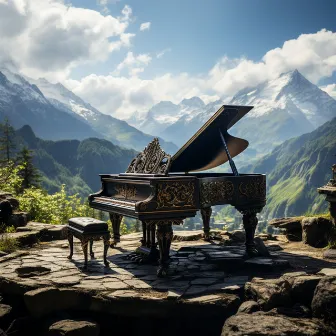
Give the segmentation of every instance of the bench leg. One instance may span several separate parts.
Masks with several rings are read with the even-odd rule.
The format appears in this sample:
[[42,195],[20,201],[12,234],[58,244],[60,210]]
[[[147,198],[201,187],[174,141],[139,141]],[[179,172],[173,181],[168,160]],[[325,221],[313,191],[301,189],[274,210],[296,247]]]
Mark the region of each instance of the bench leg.
[[107,259],[107,252],[110,245],[110,234],[108,234],[103,236],[104,248],[104,254],[103,256],[104,264],[107,268],[109,265],[109,263]]
[[90,243],[90,254],[91,258],[94,258],[93,245],[93,241],[91,238]]
[[85,239],[81,241],[82,248],[84,255],[84,268],[82,269],[87,270],[88,262],[88,240]]
[[73,234],[69,232],[68,233],[67,237],[69,242],[70,253],[68,257],[68,259],[70,259],[71,261],[73,254]]

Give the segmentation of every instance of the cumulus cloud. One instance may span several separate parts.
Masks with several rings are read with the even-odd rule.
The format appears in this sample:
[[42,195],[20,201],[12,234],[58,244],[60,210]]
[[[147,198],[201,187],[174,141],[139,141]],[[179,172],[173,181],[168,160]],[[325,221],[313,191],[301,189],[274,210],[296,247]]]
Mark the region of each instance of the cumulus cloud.
[[102,12],[105,14],[108,14],[109,12],[108,5],[111,4],[115,4],[121,0],[97,0],[98,6],[99,4],[102,8]]
[[[146,111],[153,104],[163,100],[170,100],[177,104],[184,98],[189,98],[196,95],[202,97],[207,102],[214,101],[220,97],[226,100],[243,88],[256,85],[277,76],[281,73],[297,69],[310,80],[316,84],[320,78],[330,76],[336,69],[336,33],[322,30],[314,34],[304,34],[295,39],[285,42],[282,47],[271,50],[258,62],[243,58],[231,59],[225,56],[218,60],[214,66],[205,74],[195,75],[184,73],[173,75],[169,73],[147,80],[138,77],[146,64],[142,64],[133,53],[129,53],[125,59],[110,76],[98,76],[92,75],[84,78],[73,86],[74,92],[86,99],[105,113],[112,114],[121,118],[126,118],[136,111]],[[121,69],[129,69],[129,77],[117,77]],[[335,86],[328,86],[325,90],[334,95]],[[117,103],[113,104],[110,99],[116,95],[120,98]],[[105,96],[95,90],[100,90],[104,87]]]
[[332,97],[335,99],[336,99],[336,84],[331,84],[324,86],[321,87],[319,88],[326,92]]
[[33,77],[42,76],[52,79],[63,79],[67,77],[72,69],[81,64],[106,60],[111,52],[130,45],[130,41],[134,34],[126,33],[133,12],[129,6],[125,6],[120,17],[114,17],[110,15],[105,16],[96,11],[65,4],[63,0],[0,0],[0,56],[2,60],[11,60],[18,65],[22,72]]
[[336,69],[336,33],[324,29],[314,34],[302,34],[296,39],[286,41],[281,48],[272,49],[265,54],[260,62],[256,62],[243,58],[231,60],[224,56],[210,71],[210,79],[215,83],[214,88],[217,93],[226,93],[230,95],[247,86],[253,86],[266,80],[274,78],[281,73],[297,69],[312,82],[316,84],[322,77],[330,77]]
[[144,71],[146,66],[151,62],[152,58],[149,54],[144,54],[134,55],[133,52],[128,52],[126,58],[120,63],[112,74],[114,75],[118,75],[120,74],[122,70],[126,69],[127,70],[129,75],[132,76],[136,76],[140,73]]
[[149,30],[151,25],[151,22],[144,22],[146,23],[142,23],[140,26],[140,31],[142,31]]
[[[262,82],[277,77],[280,73],[297,69],[316,85],[322,77],[330,77],[336,69],[336,33],[324,29],[313,34],[303,34],[294,39],[287,41],[280,47],[270,50],[258,61],[253,61],[243,57],[234,59],[224,56],[215,63],[213,67],[203,74],[193,75],[186,73],[174,74],[168,73],[148,79],[141,78],[142,72],[153,62],[153,58],[160,58],[171,49],[165,49],[153,56],[146,53],[136,55],[130,51],[122,62],[107,76],[91,74],[79,80],[73,80],[68,76],[73,68],[91,62],[98,62],[107,60],[111,53],[126,47],[130,47],[134,34],[127,31],[133,17],[132,9],[126,5],[119,16],[104,15],[97,11],[66,5],[63,0],[0,0],[0,61],[10,60],[25,74],[33,78],[44,77],[53,81],[61,81],[77,94],[105,113],[125,118],[136,111],[143,112],[161,100],[170,100],[178,104],[183,98],[189,98],[196,95],[202,97],[208,102],[225,97],[229,97],[246,87],[254,86]],[[322,88],[335,98],[335,83]],[[150,22],[146,22],[139,27],[145,29],[150,28]],[[107,5],[111,0],[98,0],[102,6]]]

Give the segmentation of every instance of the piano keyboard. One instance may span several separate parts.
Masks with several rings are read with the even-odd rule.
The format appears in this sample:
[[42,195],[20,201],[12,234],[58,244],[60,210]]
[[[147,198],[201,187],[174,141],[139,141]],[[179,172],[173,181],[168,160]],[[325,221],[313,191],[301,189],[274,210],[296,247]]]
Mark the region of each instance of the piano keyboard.
[[103,197],[95,197],[93,201],[91,202],[95,203],[104,204],[104,205],[113,206],[113,205],[120,206],[126,208],[135,210],[135,205],[136,201],[129,200],[125,201],[120,199],[118,199],[111,197],[107,197],[101,196]]

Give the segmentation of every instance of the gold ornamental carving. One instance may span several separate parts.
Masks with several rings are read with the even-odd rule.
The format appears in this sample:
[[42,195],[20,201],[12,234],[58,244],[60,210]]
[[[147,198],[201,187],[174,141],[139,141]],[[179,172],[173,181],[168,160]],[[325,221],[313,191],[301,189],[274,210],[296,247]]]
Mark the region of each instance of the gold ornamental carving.
[[171,156],[163,151],[160,146],[158,138],[154,138],[145,148],[144,150],[137,155],[135,159],[133,159],[126,171],[126,173],[130,173],[155,174],[159,174],[166,175],[170,167],[171,160]]
[[176,182],[171,183],[163,183],[158,185],[157,196],[157,209],[168,207],[172,208],[187,207],[195,207],[195,200],[194,196],[195,192],[195,185],[191,182],[186,183]]
[[263,199],[267,198],[266,197],[266,183],[265,181],[261,181],[256,180],[254,181],[240,182],[239,188],[240,194],[248,198]]
[[116,194],[115,197],[121,197],[125,199],[129,199],[135,197],[136,193],[136,189],[134,186],[124,185],[116,185],[115,188],[117,192],[117,196]]
[[201,194],[200,192],[201,200],[201,204],[214,204],[220,202],[224,200],[232,200],[232,198],[234,194],[234,186],[232,182],[230,181],[209,181],[211,182],[206,182],[201,184]]

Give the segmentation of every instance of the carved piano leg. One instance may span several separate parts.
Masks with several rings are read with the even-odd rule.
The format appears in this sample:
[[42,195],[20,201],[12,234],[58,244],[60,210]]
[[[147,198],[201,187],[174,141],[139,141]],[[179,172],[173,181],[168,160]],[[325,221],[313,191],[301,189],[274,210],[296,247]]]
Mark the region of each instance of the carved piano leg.
[[173,237],[172,222],[170,221],[159,221],[161,222],[157,224],[157,237],[160,253],[160,265],[156,275],[159,277],[164,277],[168,274],[169,262],[169,254],[171,242]]
[[151,243],[150,247],[151,251],[151,255],[156,256],[157,254],[156,239],[155,235],[156,233],[156,229],[155,224],[152,224],[150,227],[151,239]]
[[245,231],[246,237],[246,243],[245,241],[246,249],[246,255],[249,257],[255,257],[259,255],[259,253],[254,242],[254,238],[256,229],[258,222],[258,220],[256,214],[262,210],[260,209],[245,209],[243,210],[237,210],[240,211],[243,215],[243,223]]
[[73,254],[73,235],[70,231],[69,233],[68,231],[67,236],[69,243],[70,253],[68,257],[68,259],[70,259],[71,261]]
[[151,229],[152,225],[151,223],[147,223],[147,227],[146,236],[147,234],[146,243],[146,247],[149,248],[151,247]]
[[115,213],[110,213],[110,219],[112,224],[113,234],[113,241],[112,239],[111,247],[112,247],[116,246],[119,241],[120,243],[120,227],[123,216]]
[[212,212],[212,208],[210,207],[206,207],[201,209],[201,214],[203,222],[204,240],[206,241],[210,241],[210,220]]
[[142,246],[146,246],[147,244],[146,230],[147,228],[146,222],[142,222],[143,236],[141,240],[141,242]]
[[93,258],[94,258],[93,245],[93,239],[91,239],[90,242],[90,257]]

